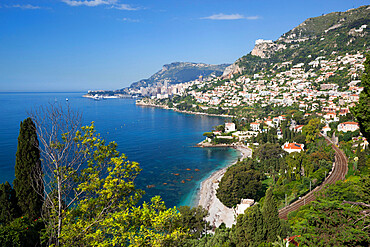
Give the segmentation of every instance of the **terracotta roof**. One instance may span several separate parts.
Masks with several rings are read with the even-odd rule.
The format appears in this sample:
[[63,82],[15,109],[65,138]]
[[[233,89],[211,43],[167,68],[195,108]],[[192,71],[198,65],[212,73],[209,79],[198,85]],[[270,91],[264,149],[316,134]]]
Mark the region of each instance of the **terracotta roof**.
[[293,149],[302,150],[302,144],[294,143],[286,143],[288,144],[284,144],[284,149]]
[[340,124],[347,124],[358,125],[358,123],[356,122],[344,122]]

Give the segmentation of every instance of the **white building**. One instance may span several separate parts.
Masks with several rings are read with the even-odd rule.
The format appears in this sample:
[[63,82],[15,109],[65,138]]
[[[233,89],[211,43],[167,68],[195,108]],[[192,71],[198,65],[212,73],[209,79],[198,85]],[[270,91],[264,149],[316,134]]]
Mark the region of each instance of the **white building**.
[[338,131],[341,131],[346,132],[351,131],[351,132],[355,131],[360,128],[359,127],[358,123],[354,122],[343,122],[345,123],[340,123],[337,128]]
[[236,130],[235,125],[234,123],[225,123],[225,131],[226,133],[235,131]]
[[260,129],[260,124],[255,122],[252,122],[250,125],[251,129],[254,131],[259,131]]
[[244,214],[244,211],[248,208],[254,205],[254,200],[252,199],[241,199],[241,203],[237,205],[235,210],[236,216],[242,214]]

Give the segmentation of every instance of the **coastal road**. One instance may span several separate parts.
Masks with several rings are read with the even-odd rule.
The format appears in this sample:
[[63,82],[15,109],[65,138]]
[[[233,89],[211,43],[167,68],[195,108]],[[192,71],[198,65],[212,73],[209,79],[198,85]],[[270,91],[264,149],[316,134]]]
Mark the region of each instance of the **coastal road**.
[[320,191],[328,184],[333,184],[337,181],[344,180],[346,175],[348,171],[348,162],[346,157],[342,151],[338,147],[333,144],[329,138],[325,137],[326,141],[330,144],[335,151],[335,161],[332,170],[321,185],[316,187],[316,188],[304,196],[300,199],[285,207],[279,210],[279,218],[287,220],[287,214],[298,209],[302,206],[316,199],[315,193]]

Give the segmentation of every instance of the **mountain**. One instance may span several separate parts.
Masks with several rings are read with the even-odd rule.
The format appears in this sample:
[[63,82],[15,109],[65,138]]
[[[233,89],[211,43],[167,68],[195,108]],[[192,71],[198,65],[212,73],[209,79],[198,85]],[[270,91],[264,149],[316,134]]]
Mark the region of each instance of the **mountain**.
[[364,52],[368,51],[370,20],[370,5],[366,5],[355,9],[351,9],[344,12],[335,12],[313,18],[309,18],[299,25],[281,36],[278,40],[274,41],[270,40],[257,40],[254,49],[248,54],[237,60],[233,65],[229,66],[223,75],[225,77],[238,73],[247,74],[253,74],[264,69],[272,64],[287,62],[292,62],[292,64],[307,63],[320,56],[329,56],[336,53],[344,54],[347,52],[359,51]]
[[147,79],[141,80],[137,82],[131,84],[130,88],[136,88],[152,86],[162,86],[166,84],[175,84],[182,83],[190,81],[197,79],[201,76],[206,77],[212,75],[219,76],[222,74],[226,67],[231,64],[212,65],[201,63],[179,62],[175,62],[173,63],[164,65],[162,69]]

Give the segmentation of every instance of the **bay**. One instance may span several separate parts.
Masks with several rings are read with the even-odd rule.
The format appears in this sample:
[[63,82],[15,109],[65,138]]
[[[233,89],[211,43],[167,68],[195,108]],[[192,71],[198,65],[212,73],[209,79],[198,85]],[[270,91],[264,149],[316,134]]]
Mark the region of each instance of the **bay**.
[[213,172],[237,160],[241,156],[236,150],[228,148],[199,148],[194,146],[203,139],[202,133],[210,130],[213,126],[224,123],[225,118],[186,114],[158,108],[136,106],[134,99],[112,99],[97,101],[82,97],[83,93],[0,93],[0,183],[7,181],[12,182],[14,178],[14,169],[16,148],[20,122],[28,116],[27,112],[40,106],[55,102],[62,104],[68,104],[74,109],[82,113],[83,117],[83,124],[87,125],[93,121],[97,131],[107,141],[115,141],[118,145],[118,150],[126,155],[129,160],[139,162],[142,171],[135,181],[137,187],[146,191],[143,199],[147,201],[154,195],[160,195],[168,207],[184,205],[193,206],[201,181],[206,178]]

